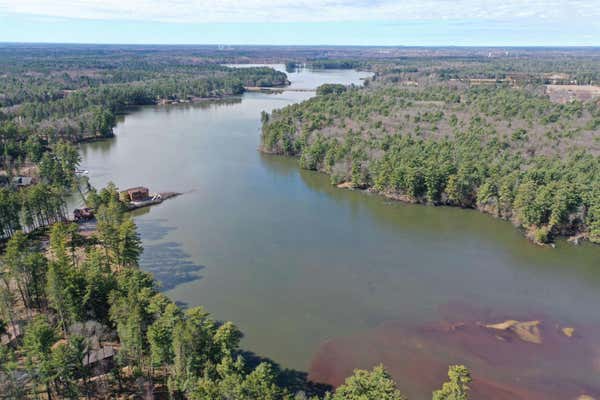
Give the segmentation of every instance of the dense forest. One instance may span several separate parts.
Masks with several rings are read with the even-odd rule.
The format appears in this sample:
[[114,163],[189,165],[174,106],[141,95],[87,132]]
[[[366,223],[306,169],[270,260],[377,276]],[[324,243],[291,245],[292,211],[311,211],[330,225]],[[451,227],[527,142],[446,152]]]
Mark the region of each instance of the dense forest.
[[525,229],[528,236],[537,243],[547,243],[559,236],[572,236],[600,243],[600,103],[597,99],[587,100],[552,101],[545,92],[544,82],[550,79],[568,80],[572,85],[577,79],[585,81],[598,78],[600,70],[586,61],[565,63],[557,77],[546,72],[557,66],[556,59],[506,61],[501,69],[499,61],[431,60],[427,63],[410,60],[405,63],[380,63],[374,66],[378,73],[362,88],[324,85],[317,90],[318,96],[263,116],[262,151],[299,157],[300,167],[326,172],[334,184],[369,190],[403,201],[474,208],[511,221]]

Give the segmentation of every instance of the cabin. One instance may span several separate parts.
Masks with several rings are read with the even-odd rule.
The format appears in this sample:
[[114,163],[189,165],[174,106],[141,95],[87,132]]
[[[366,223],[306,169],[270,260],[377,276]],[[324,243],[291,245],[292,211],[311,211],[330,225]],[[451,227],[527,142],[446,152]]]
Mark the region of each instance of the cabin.
[[116,354],[116,350],[114,346],[106,345],[98,349],[91,350],[84,356],[83,363],[84,366],[93,366],[99,363],[107,362],[111,362],[113,358],[114,358]]
[[91,369],[94,375],[99,375],[108,373],[115,366],[115,362],[114,362],[117,351],[116,347],[110,345],[106,345],[96,349],[91,350],[83,357],[83,366]]
[[30,186],[32,183],[32,177],[22,176],[18,176],[13,178],[13,184],[18,187],[23,187]]
[[136,187],[127,189],[121,192],[120,195],[121,200],[126,201],[132,202],[136,202],[147,201],[149,198],[149,189],[145,187]]

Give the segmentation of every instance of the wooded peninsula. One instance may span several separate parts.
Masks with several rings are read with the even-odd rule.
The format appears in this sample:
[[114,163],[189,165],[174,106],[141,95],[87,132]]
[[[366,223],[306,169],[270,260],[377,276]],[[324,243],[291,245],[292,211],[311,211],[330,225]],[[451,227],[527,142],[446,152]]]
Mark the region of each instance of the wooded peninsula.
[[594,82],[599,82],[600,69],[587,59],[562,62],[550,53],[527,58],[504,56],[481,58],[445,58],[372,63],[371,67],[376,74],[362,88],[326,84],[318,89],[316,97],[263,116],[262,151],[298,157],[301,168],[322,171],[330,175],[332,184],[371,191],[406,202],[472,208],[508,220],[525,230],[527,236],[536,243],[548,243],[561,236],[571,237],[574,242],[586,239],[600,244],[600,102]]

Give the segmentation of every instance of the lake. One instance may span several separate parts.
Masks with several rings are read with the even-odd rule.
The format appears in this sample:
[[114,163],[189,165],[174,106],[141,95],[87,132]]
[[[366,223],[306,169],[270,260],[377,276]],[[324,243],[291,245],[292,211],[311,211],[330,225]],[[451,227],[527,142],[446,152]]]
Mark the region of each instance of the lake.
[[[257,152],[260,139],[260,113],[310,98],[315,93],[287,91],[279,94],[247,93],[236,99],[192,104],[138,108],[120,119],[115,129],[115,139],[81,145],[82,167],[89,170],[91,183],[98,188],[113,180],[120,188],[143,185],[154,191],[180,191],[183,195],[135,215],[145,249],[140,266],[154,273],[168,296],[189,306],[202,305],[218,319],[234,321],[244,333],[243,348],[273,360],[283,367],[309,371],[312,378],[336,384],[355,367],[369,367],[383,360],[403,390],[414,399],[430,398],[431,389],[440,384],[448,363],[466,362],[481,383],[476,389],[490,398],[559,398],[600,392],[600,247],[587,244],[577,247],[560,240],[556,249],[533,246],[509,223],[469,210],[401,204],[375,195],[332,187],[326,175],[299,169],[296,160]],[[288,74],[292,89],[316,88],[321,83],[359,84],[369,74],[349,70],[303,71]],[[481,325],[509,319],[541,321],[543,344],[524,343],[502,331],[498,335]],[[559,334],[565,326],[576,328],[573,337]]]

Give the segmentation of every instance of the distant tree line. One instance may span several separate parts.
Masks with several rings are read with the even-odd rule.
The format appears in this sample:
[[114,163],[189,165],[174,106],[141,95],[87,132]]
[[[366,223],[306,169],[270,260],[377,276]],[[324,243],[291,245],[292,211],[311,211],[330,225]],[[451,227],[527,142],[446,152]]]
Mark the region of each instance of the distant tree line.
[[356,69],[366,65],[365,62],[356,60],[346,59],[316,59],[312,60],[308,60],[306,64],[310,67],[314,69]]
[[48,62],[43,49],[37,51],[24,48],[18,48],[11,52],[1,52],[0,68],[5,74],[0,81],[0,124],[11,122],[19,128],[34,132],[47,141],[61,140],[76,141],[84,138],[111,137],[117,114],[122,113],[132,106],[155,104],[160,101],[187,101],[194,98],[208,98],[243,94],[245,86],[282,86],[288,83],[286,74],[267,67],[243,68],[230,68],[205,60],[198,60],[188,56],[167,58],[161,54],[139,52],[124,54],[116,50],[96,53],[74,48],[67,50],[62,54],[52,54],[52,62]]

